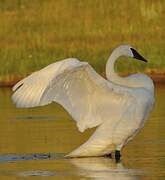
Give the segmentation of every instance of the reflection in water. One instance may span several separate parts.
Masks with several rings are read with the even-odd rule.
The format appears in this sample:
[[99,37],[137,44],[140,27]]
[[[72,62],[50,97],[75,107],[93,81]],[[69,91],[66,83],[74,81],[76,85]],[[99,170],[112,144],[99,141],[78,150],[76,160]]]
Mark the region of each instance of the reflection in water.
[[78,168],[78,171],[77,171],[80,176],[86,177],[94,179],[106,179],[121,180],[125,179],[132,180],[139,179],[136,176],[144,175],[144,172],[138,170],[128,169],[123,166],[122,162],[117,163],[113,160],[109,158],[99,157],[94,157],[92,158],[79,158],[71,159],[70,161],[74,166]]

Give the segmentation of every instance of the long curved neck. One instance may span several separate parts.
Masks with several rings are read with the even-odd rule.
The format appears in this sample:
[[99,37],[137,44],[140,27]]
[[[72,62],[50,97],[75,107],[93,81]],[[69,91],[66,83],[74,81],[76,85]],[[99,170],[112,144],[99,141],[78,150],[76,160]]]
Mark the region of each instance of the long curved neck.
[[142,87],[153,91],[153,87],[154,87],[152,80],[147,76],[143,74],[135,74],[134,76],[132,75],[125,77],[121,77],[116,73],[114,68],[116,60],[121,56],[127,56],[127,55],[120,46],[114,50],[108,59],[106,66],[106,74],[107,80],[108,80],[117,84],[129,87]]
[[122,54],[119,50],[118,48],[114,50],[108,59],[106,66],[106,75],[107,79],[116,83],[122,84],[124,83],[125,85],[125,82],[123,82],[124,80],[125,79],[119,76],[118,75],[115,71],[115,68],[114,68],[116,60],[121,56],[122,56]]

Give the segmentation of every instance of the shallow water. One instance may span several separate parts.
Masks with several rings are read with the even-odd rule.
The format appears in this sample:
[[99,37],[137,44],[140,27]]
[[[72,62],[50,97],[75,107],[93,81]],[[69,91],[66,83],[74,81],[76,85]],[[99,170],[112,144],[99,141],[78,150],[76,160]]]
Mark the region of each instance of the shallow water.
[[94,129],[86,132],[82,134],[78,132],[75,124],[61,106],[54,104],[44,107],[29,109],[16,109],[10,99],[11,93],[10,89],[0,88],[0,169],[0,179],[33,179],[113,179],[121,179],[165,179],[165,96],[165,86],[158,85],[156,89],[156,104],[154,110],[142,131],[137,135],[133,141],[128,144],[122,153],[122,161],[118,163],[111,159],[107,158],[89,158],[65,159],[64,155],[71,151],[82,143],[90,136]]

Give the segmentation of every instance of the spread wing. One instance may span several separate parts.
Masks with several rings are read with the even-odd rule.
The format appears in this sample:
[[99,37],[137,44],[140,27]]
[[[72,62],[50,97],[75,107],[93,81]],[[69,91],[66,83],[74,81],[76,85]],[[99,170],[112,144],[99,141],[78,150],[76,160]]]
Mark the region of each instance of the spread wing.
[[132,98],[129,92],[129,89],[120,86],[106,80],[94,71],[94,70],[89,64],[85,62],[81,62],[76,59],[71,58],[65,60],[54,63],[50,65],[39,71],[33,73],[29,76],[17,83],[13,88],[14,93],[12,97],[13,101],[17,107],[29,107],[42,106],[50,103],[54,101],[62,105],[70,114],[77,123],[78,128],[82,132],[88,128],[95,127],[99,125],[104,121],[112,119],[113,120],[118,117],[123,113],[130,102]]

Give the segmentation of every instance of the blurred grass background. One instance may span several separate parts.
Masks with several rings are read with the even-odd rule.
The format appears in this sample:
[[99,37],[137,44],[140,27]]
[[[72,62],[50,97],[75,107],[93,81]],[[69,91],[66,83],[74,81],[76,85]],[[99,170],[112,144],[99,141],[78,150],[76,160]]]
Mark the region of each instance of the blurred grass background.
[[164,54],[165,40],[165,0],[141,0],[137,1],[129,0],[11,0],[0,0],[0,82],[14,82],[17,78],[25,76],[31,72],[35,71],[55,61],[70,57],[74,57],[90,62],[99,73],[104,73],[105,65],[108,58],[113,48],[120,44],[129,44],[135,47],[145,58],[149,60],[149,64],[129,60],[125,61],[119,60],[117,66],[117,70],[122,73],[128,73],[138,71],[144,71],[150,73],[163,74],[165,71],[165,58]]

